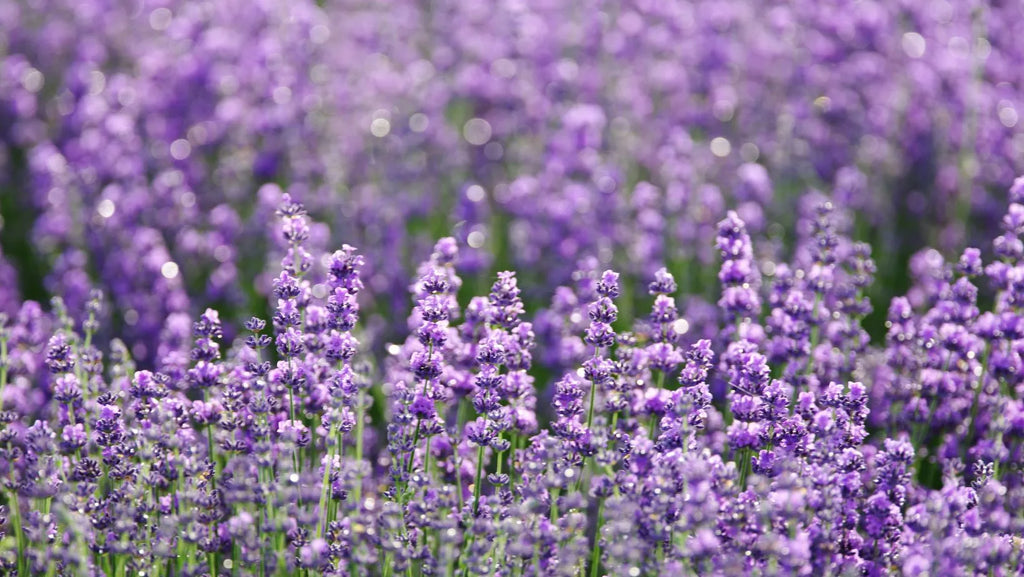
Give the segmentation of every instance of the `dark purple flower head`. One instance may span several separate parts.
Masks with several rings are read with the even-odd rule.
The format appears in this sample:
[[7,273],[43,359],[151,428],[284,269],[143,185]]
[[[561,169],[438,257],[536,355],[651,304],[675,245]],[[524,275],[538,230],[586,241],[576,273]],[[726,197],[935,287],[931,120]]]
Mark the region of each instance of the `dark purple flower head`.
[[466,424],[466,438],[478,446],[487,446],[495,437],[495,433],[488,420],[482,419],[478,419]]
[[609,324],[601,322],[595,321],[588,326],[584,340],[587,343],[597,348],[606,348],[615,344],[616,340],[616,335],[614,330]]
[[493,285],[488,298],[489,308],[488,313],[490,323],[498,325],[507,330],[512,330],[521,322],[520,317],[525,311],[515,273],[508,271],[498,272],[498,279]]
[[436,413],[434,402],[427,398],[421,395],[417,395],[410,406],[410,412],[419,419],[432,419]]
[[669,330],[673,330],[671,326],[663,326],[674,322],[678,316],[678,311],[674,301],[669,297],[659,293],[655,298],[650,317],[652,323],[656,325],[660,328],[662,333]]
[[423,320],[427,323],[435,324],[444,322],[449,320],[450,311],[448,298],[442,294],[431,293],[419,302],[419,310]]
[[364,257],[356,252],[356,248],[346,244],[342,248],[332,254],[329,261],[328,270],[330,277],[329,281],[333,288],[342,288],[351,293],[359,293],[363,287],[360,277],[360,272],[365,263]]
[[498,339],[490,338],[482,342],[477,349],[476,362],[481,365],[499,365],[503,363],[505,355],[505,350],[503,345]]
[[517,301],[521,292],[517,284],[515,273],[511,271],[502,271],[498,273],[498,279],[493,285],[489,297],[492,305],[497,306],[507,306]]
[[455,262],[458,257],[458,246],[456,240],[451,237],[446,237],[437,241],[431,258],[440,265],[451,264]]
[[245,323],[245,329],[251,332],[257,333],[263,330],[266,325],[265,321],[257,317],[250,317]]
[[752,395],[760,395],[767,384],[770,370],[765,356],[757,352],[757,347],[747,341],[738,341],[731,344],[723,357],[731,386],[740,391]]
[[618,319],[618,310],[614,303],[607,297],[602,297],[590,305],[588,311],[588,315],[592,323],[612,324]]
[[959,273],[972,277],[978,276],[983,273],[983,265],[980,250],[976,248],[968,248],[964,250],[958,264]]
[[301,292],[298,282],[291,274],[286,271],[282,271],[274,280],[274,294],[279,299],[293,299],[299,296]]
[[423,291],[429,295],[437,295],[447,293],[451,288],[446,275],[437,269],[430,271],[422,277],[420,281]]
[[761,303],[758,291],[760,287],[761,276],[753,260],[752,246],[744,224],[735,212],[730,211],[725,219],[719,223],[716,244],[721,254],[722,264],[719,274],[719,279],[722,284],[722,294],[718,305],[725,310],[730,319],[736,320],[755,315],[760,311]]
[[618,297],[620,293],[619,278],[619,274],[610,270],[606,270],[602,274],[596,285],[596,292],[603,297],[610,299],[614,299]]
[[223,335],[221,323],[218,312],[212,309],[208,309],[201,315],[199,320],[194,323],[193,328],[193,335],[197,337],[203,337],[211,339],[222,339]]
[[428,381],[433,380],[440,376],[442,371],[441,360],[439,356],[429,355],[427,353],[418,351],[413,354],[410,361],[410,366],[412,371],[419,379]]
[[332,330],[326,337],[325,349],[325,354],[328,359],[335,362],[346,362],[350,361],[357,351],[358,342],[349,332],[338,332]]
[[79,381],[75,375],[71,374],[63,374],[57,378],[53,388],[54,392],[54,398],[61,403],[66,405],[75,403],[81,400],[82,396],[82,392]]
[[663,267],[656,271],[654,280],[648,286],[648,290],[651,295],[666,295],[674,293],[678,288],[675,280],[672,274]]
[[57,334],[51,337],[47,346],[46,357],[46,365],[49,369],[51,373],[56,374],[71,372],[74,368],[75,364],[75,360],[70,343],[67,342],[67,338],[62,334]]

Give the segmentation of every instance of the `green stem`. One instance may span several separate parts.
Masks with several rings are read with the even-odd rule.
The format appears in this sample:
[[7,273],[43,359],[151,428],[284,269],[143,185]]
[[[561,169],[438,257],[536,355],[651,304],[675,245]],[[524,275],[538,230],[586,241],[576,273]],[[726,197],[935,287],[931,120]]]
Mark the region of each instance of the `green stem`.
[[[87,349],[91,346],[91,341],[93,336],[93,332],[91,329],[85,330],[84,348]],[[95,324],[95,313],[90,312],[88,326],[91,327]]]
[[599,573],[599,569],[601,556],[601,546],[600,542],[601,536],[601,531],[604,520],[604,500],[599,498],[598,505],[597,522],[590,560],[591,567],[590,574],[591,577],[597,577]]
[[591,383],[589,405],[586,425],[588,430],[592,428],[593,416],[595,407],[596,389],[596,381],[591,380]]
[[[357,465],[363,461],[364,444],[364,434],[365,408],[363,401],[363,395],[362,391],[357,391],[356,396],[356,401],[357,405],[356,409],[357,418],[355,426],[356,460]],[[361,472],[357,475],[355,491],[356,502],[357,506],[361,502],[362,479]],[[360,471],[363,469],[359,467]]]
[[496,457],[497,461],[496,468],[496,474],[501,476],[502,471],[503,457],[504,451],[498,453]]
[[[461,476],[461,467],[462,461],[458,451],[455,451],[456,460],[455,469],[455,474],[457,486],[459,510],[461,511],[464,506],[463,488]],[[461,398],[458,402],[458,406],[456,418],[457,433],[461,433],[465,423],[467,407],[467,402],[465,398]]]
[[555,523],[559,515],[558,506],[559,489],[560,488],[556,487],[551,490],[551,502],[550,515],[549,520],[553,523]]
[[464,427],[468,419],[469,402],[465,397],[461,397],[458,402],[458,408],[456,418],[456,422],[457,430],[461,431]]
[[17,485],[12,492],[12,501],[11,505],[12,514],[11,518],[12,528],[15,538],[17,550],[17,556],[16,563],[18,575],[28,575],[25,536],[22,530],[20,504]]
[[474,487],[474,517],[479,515],[479,508],[482,482],[482,478],[484,455],[484,446],[480,445],[478,449],[476,475]]
[[751,452],[748,447],[742,447],[739,452],[739,480],[741,489],[745,490],[747,486],[747,480],[750,470],[750,462]]
[[432,479],[433,477],[431,473],[431,440],[432,436],[428,435],[425,442],[425,460],[424,469],[426,476],[427,474],[428,479]]
[[[294,388],[290,386],[288,388],[289,394],[290,419],[293,425],[296,424],[294,394]],[[297,472],[301,472],[301,461],[295,447],[292,447],[292,462],[293,466]]]
[[[317,537],[321,537],[324,532],[325,526],[328,521],[326,513],[326,507],[328,492],[328,488],[330,481],[330,474],[336,447],[330,446],[328,452],[327,458],[325,461],[321,492],[318,509],[318,518],[319,520],[316,533]],[[329,443],[335,432],[335,426],[332,424],[329,434],[325,438],[325,443]]]

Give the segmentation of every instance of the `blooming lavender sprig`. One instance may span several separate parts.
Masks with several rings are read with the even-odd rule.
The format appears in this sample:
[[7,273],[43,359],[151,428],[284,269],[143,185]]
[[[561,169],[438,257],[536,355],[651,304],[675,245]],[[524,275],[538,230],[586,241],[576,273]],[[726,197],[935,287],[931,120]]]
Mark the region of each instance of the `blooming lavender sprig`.
[[719,301],[719,307],[725,311],[727,321],[735,325],[737,338],[749,332],[748,327],[756,326],[756,318],[760,316],[761,300],[759,293],[761,276],[754,260],[752,245],[744,223],[735,212],[729,212],[726,218],[719,223],[716,245],[721,255],[722,261],[719,277],[722,287],[722,295]]
[[671,295],[677,288],[675,279],[665,268],[656,271],[654,280],[649,284],[648,292],[655,297],[649,317],[650,327],[650,344],[644,349],[644,361],[657,376],[654,386],[645,391],[645,408],[651,417],[650,434],[653,440],[657,434],[657,420],[663,416],[667,407],[668,392],[663,390],[666,377],[673,374],[682,359],[676,345],[679,338],[677,327],[678,311]]
[[[474,410],[486,419],[488,427],[496,433],[496,437],[489,445],[496,454],[497,464],[495,472],[486,477],[506,501],[510,496],[507,486],[510,480],[509,473],[503,472],[504,452],[517,450],[522,434],[532,434],[536,429],[534,382],[527,372],[532,362],[533,337],[531,324],[520,319],[524,311],[516,276],[511,270],[500,273],[488,296],[488,329],[483,341],[476,348],[476,360],[479,370],[475,378],[476,392],[473,401]],[[503,374],[499,373],[502,365],[508,370]],[[479,486],[479,478],[474,487]]]
[[323,340],[323,355],[335,364],[330,379],[331,401],[327,404],[323,420],[327,450],[322,466],[324,470],[318,510],[320,519],[316,536],[320,536],[336,521],[338,502],[345,499],[347,487],[342,476],[343,470],[337,462],[339,450],[344,448],[344,435],[351,432],[354,437],[354,463],[359,472],[354,486],[356,503],[361,500],[364,450],[364,431],[368,401],[367,394],[359,384],[361,380],[355,374],[351,364],[360,342],[351,334],[357,322],[359,310],[358,296],[364,286],[359,275],[365,261],[353,246],[345,245],[330,256],[327,285],[331,291],[326,304],[328,332],[317,336]]
[[[460,314],[456,295],[461,282],[453,268],[459,254],[453,238],[445,238],[438,241],[430,259],[422,264],[420,280],[411,288],[417,303],[411,323],[415,329],[405,348],[409,351],[405,363],[396,367],[390,395],[393,422],[388,425],[388,452],[392,457],[391,476],[403,507],[429,478],[435,437],[441,437],[439,444],[451,443],[445,429],[444,419],[453,396],[448,382],[440,380],[446,374],[452,335],[448,324]],[[458,499],[462,500],[460,451],[455,449],[454,475],[460,486]],[[423,474],[413,474],[418,462]],[[422,453],[422,461],[417,460]]]
[[712,397],[708,383],[713,364],[714,354],[709,340],[698,340],[687,352],[683,368],[678,378],[681,387],[672,393],[672,410],[663,421],[657,443],[659,450],[666,451],[676,447],[691,450],[697,448],[698,444],[697,434],[707,427],[709,416],[708,410],[712,410]]

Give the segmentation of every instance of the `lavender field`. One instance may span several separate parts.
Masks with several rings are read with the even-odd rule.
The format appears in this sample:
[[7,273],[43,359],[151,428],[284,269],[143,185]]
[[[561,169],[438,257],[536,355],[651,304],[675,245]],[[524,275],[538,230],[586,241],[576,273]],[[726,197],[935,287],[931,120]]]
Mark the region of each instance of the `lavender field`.
[[1024,567],[1024,118],[1024,2],[1008,0],[0,0],[0,576],[265,577],[1018,576]]

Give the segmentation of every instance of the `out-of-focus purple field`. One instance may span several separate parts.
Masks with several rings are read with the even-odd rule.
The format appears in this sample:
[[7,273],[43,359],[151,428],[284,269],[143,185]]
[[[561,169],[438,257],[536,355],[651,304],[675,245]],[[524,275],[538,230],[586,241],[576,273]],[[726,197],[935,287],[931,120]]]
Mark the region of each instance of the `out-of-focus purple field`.
[[27,576],[373,576],[942,575],[1013,576],[1024,572],[1024,179],[1024,4],[1014,1],[940,0],[325,1],[291,0],[0,0],[0,574]]

